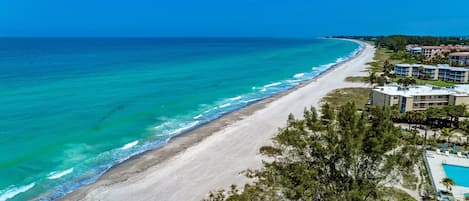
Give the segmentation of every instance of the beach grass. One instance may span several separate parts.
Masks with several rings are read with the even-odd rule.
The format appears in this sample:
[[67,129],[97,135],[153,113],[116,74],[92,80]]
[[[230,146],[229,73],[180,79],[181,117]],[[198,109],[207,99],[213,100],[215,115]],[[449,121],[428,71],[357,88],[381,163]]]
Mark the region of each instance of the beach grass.
[[366,83],[367,81],[367,77],[365,76],[348,76],[350,77],[346,77],[345,80],[345,81],[350,82],[357,82]]
[[403,177],[403,182],[402,186],[405,188],[413,190],[415,190],[417,189],[418,179],[413,173],[414,172],[409,172],[408,174],[404,174]]
[[328,103],[331,105],[335,106],[339,106],[343,105],[348,102],[353,102],[356,106],[357,108],[362,109],[363,109],[368,102],[370,97],[371,89],[372,88],[358,87],[355,87],[351,88],[343,88],[334,90],[328,93],[321,101],[321,103]]
[[414,198],[405,192],[399,189],[391,187],[384,187],[381,191],[381,195],[378,197],[386,198],[382,200],[390,200],[407,201],[416,201]]
[[386,60],[390,63],[392,64],[396,64],[404,62],[403,60],[391,59],[391,55],[394,53],[392,51],[386,48],[385,48],[379,47],[381,48],[377,48],[373,59],[374,61],[366,63],[370,66],[365,70],[368,72],[381,72],[383,71],[383,67]]

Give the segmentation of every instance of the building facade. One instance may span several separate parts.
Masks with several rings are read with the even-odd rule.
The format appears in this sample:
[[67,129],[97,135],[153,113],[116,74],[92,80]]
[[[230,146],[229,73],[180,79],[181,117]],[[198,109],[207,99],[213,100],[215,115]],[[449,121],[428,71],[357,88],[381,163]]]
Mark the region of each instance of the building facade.
[[413,87],[406,87],[406,88],[396,85],[390,85],[386,86],[373,88],[371,98],[372,98],[371,103],[378,106],[386,107],[397,106],[401,112],[426,110],[431,107],[443,107],[447,105],[469,105],[469,85],[456,85],[452,87],[437,87],[429,85],[420,85]]
[[448,51],[446,47],[447,46],[422,46],[421,53],[426,57],[433,57],[446,51]]
[[457,67],[452,67],[448,65],[442,64],[436,65],[438,66],[415,64],[396,64],[394,68],[394,72],[396,76],[401,77],[408,77],[423,78],[431,80],[439,80],[451,82],[464,83],[469,82],[469,68]]
[[[415,49],[416,51],[420,51],[423,56],[431,58],[437,55],[441,55],[444,53],[456,52],[460,52],[469,51],[469,46],[454,45],[441,45],[439,46],[425,46],[419,47],[422,49]],[[409,49],[406,50],[410,52],[412,48],[418,48],[414,46],[409,46]]]
[[469,65],[469,52],[454,52],[456,53],[451,53],[448,55],[449,59],[449,63],[455,65],[461,65],[465,66]]

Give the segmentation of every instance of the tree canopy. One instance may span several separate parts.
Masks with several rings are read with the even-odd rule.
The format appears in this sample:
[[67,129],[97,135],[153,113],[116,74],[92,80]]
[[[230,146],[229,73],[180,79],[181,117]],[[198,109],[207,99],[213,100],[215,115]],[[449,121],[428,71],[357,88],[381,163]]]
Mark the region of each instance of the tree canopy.
[[246,175],[254,182],[245,185],[242,191],[235,186],[227,193],[220,191],[213,193],[206,199],[211,201],[220,200],[238,201],[259,200],[348,200],[380,200],[380,191],[385,183],[393,179],[396,175],[406,171],[412,171],[414,154],[408,148],[400,143],[401,130],[393,125],[390,108],[374,108],[367,112],[358,112],[351,102],[335,110],[327,104],[323,104],[320,116],[315,108],[305,109],[303,119],[296,119],[290,114],[286,127],[279,130],[278,134],[273,138],[274,146],[261,147],[261,153],[272,158],[268,162],[264,162],[263,168],[256,170],[248,170]]

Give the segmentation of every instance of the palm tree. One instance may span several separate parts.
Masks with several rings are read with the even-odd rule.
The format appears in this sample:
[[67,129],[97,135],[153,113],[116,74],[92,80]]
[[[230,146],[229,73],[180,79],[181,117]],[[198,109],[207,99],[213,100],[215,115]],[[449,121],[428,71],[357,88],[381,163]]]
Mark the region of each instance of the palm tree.
[[366,81],[372,85],[377,82],[377,77],[375,73],[376,72],[369,72],[369,74],[367,78],[366,77]]
[[450,138],[453,134],[453,130],[450,128],[443,128],[440,133],[442,137],[447,137],[446,143],[447,141],[448,143]]
[[465,145],[465,147],[467,147],[469,143],[469,119],[468,121],[467,119],[463,121],[460,125],[460,127],[464,134],[466,138]]
[[414,87],[417,83],[418,82],[414,79],[409,79],[409,85],[414,85]]
[[449,191],[451,191],[451,187],[456,185],[454,181],[452,179],[448,178],[443,178],[441,182],[447,189]]

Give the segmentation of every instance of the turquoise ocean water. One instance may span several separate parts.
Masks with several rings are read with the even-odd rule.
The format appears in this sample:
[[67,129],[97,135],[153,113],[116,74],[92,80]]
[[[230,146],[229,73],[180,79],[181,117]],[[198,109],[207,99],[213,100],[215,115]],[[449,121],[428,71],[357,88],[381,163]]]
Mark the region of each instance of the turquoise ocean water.
[[165,144],[170,138],[259,100],[293,87],[320,74],[335,64],[353,56],[360,48],[355,42],[328,39],[208,38],[184,38],[106,39],[102,38],[74,39],[48,39],[6,38],[0,40],[0,200],[26,200],[37,198],[48,200],[58,198],[82,185],[91,183],[112,166],[123,161],[131,156]]

